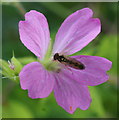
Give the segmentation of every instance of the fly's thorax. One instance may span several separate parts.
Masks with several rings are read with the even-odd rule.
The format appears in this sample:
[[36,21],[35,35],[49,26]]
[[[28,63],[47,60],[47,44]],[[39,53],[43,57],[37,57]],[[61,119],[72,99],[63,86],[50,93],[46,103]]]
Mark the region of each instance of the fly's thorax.
[[57,60],[60,62],[68,62],[68,60],[62,55],[63,56],[59,56],[59,58]]
[[60,62],[66,62],[67,60],[63,55],[59,55],[59,53],[56,53],[54,56],[54,60],[58,60]]

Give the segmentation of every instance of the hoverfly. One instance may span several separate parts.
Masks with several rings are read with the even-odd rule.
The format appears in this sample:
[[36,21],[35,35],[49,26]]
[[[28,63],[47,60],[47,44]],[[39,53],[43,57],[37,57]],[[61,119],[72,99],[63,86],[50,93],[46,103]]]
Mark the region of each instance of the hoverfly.
[[67,66],[77,69],[81,70],[85,69],[85,68],[84,64],[83,64],[75,59],[74,58],[66,57],[63,55],[59,55],[59,53],[56,53],[54,56],[54,60],[57,60],[61,63]]

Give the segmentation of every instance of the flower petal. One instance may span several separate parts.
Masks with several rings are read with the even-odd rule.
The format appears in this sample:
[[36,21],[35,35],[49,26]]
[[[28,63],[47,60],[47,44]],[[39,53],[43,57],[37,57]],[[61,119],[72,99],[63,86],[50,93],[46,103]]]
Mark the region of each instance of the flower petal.
[[25,16],[25,21],[20,21],[19,24],[19,28],[20,38],[22,42],[30,51],[34,53],[34,54],[42,59],[44,56],[47,50],[49,43],[50,39],[50,35],[47,21],[44,15],[41,13],[34,10],[30,10],[32,11],[26,13]]
[[81,84],[86,85],[93,86],[101,84],[105,82],[109,79],[109,77],[106,73],[106,71],[107,71],[111,68],[112,64],[113,63],[105,58],[96,56],[90,56],[81,55],[77,56],[71,56],[82,63],[85,67],[85,69],[84,70],[80,70],[76,69],[70,67],[70,70],[65,71],[67,70],[64,71],[70,76],[68,77],[72,77]]
[[46,97],[51,93],[54,86],[54,78],[51,73],[50,73],[44,69],[42,65],[38,62],[33,62],[31,63],[26,65],[22,70],[19,75],[20,79],[20,82],[21,88],[25,90],[26,89],[28,89],[29,98],[30,97],[34,99],[37,98],[42,98]]
[[100,33],[101,27],[100,20],[97,18],[92,18],[93,13],[91,9],[87,8],[85,8],[80,10],[79,10],[72,14],[67,18],[66,19],[63,23],[59,29],[57,34],[56,37],[55,44],[54,42],[53,54],[58,53],[64,54],[66,55],[70,55],[80,50],[84,47],[90,42]]
[[60,73],[55,74],[56,81],[55,83],[54,92],[56,100],[60,106],[64,108],[65,110],[71,114],[73,114],[73,112],[77,109],[75,108],[79,108],[83,110],[89,109],[88,108],[90,105],[91,101],[90,94],[88,90],[88,87],[84,85],[81,85],[76,81],[71,78],[68,77],[67,74],[61,71]]

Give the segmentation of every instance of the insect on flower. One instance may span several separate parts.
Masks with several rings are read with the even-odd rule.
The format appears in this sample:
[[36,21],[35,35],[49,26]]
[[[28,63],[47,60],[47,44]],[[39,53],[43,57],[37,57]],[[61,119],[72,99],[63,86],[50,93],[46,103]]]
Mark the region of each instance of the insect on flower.
[[59,62],[63,64],[71,67],[77,69],[81,70],[85,69],[85,66],[80,62],[73,58],[74,59],[70,58],[63,57],[65,56],[63,55],[59,55],[57,52],[54,56],[54,60],[58,60]]
[[101,24],[99,18],[93,18],[93,11],[88,8],[84,8],[79,10],[68,16],[64,21],[58,31],[56,35],[54,44],[50,47],[50,34],[47,20],[45,16],[41,13],[34,10],[29,11],[25,15],[25,21],[19,21],[19,29],[20,39],[25,46],[33,53],[36,55],[39,61],[33,62],[28,64],[24,66],[19,75],[21,88],[28,91],[28,96],[33,99],[47,97],[53,91],[57,102],[61,107],[71,114],[78,108],[84,110],[88,109],[92,100],[89,93],[88,86],[95,86],[103,83],[107,81],[109,77],[106,72],[112,67],[112,62],[103,57],[83,55],[69,56],[79,51],[87,45],[100,33],[101,29]]

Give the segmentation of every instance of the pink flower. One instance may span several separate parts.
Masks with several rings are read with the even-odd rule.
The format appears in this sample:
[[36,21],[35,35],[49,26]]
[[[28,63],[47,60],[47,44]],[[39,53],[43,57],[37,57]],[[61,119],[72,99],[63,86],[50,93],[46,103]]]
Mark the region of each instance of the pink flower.
[[[62,107],[68,112],[72,114],[77,108],[84,110],[88,109],[90,105],[91,101],[90,92],[89,94],[88,86],[93,86],[101,84],[107,81],[109,77],[106,73],[111,67],[112,62],[104,58],[96,56],[89,56],[83,55],[73,56],[69,58],[65,57],[74,53],[80,50],[93,40],[101,31],[101,24],[99,18],[92,18],[93,13],[91,9],[87,8],[79,10],[67,17],[59,29],[56,35],[55,43],[54,43],[52,52],[49,54],[50,39],[50,35],[47,21],[45,17],[42,13],[32,10],[25,14],[25,21],[19,21],[19,28],[20,38],[23,44],[32,52],[39,58],[39,62],[33,62],[25,66],[22,70],[19,75],[21,88],[25,90],[27,89],[29,97],[33,99],[38,98],[42,98],[47,97],[53,90],[57,103]],[[77,61],[85,66],[81,69],[74,69],[76,68],[71,66]],[[59,57],[69,61],[62,61],[54,60],[54,56],[58,52]],[[75,62],[72,63],[72,59],[75,59]]]

